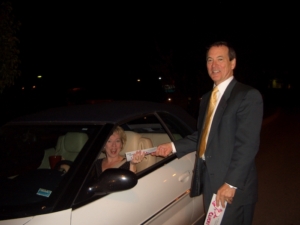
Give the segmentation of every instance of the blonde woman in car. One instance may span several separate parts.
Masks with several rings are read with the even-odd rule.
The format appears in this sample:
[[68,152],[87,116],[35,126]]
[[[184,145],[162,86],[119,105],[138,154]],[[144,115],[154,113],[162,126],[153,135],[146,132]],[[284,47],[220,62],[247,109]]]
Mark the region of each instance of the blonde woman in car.
[[126,143],[127,138],[125,133],[123,129],[119,126],[118,126],[105,144],[103,152],[106,154],[106,158],[100,159],[97,160],[95,164],[96,164],[96,168],[98,176],[105,170],[109,168],[117,168],[128,169],[135,173],[137,172],[136,164],[140,163],[143,159],[145,155],[142,151],[138,151],[133,155],[133,159],[129,162],[125,161],[127,159],[120,155],[120,153],[125,145]]

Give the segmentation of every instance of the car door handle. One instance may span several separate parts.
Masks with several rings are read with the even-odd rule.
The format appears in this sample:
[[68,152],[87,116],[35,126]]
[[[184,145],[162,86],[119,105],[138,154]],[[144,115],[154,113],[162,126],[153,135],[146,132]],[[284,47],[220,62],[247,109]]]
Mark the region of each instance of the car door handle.
[[181,182],[187,182],[189,180],[190,176],[190,172],[188,171],[183,174],[179,176],[178,180]]

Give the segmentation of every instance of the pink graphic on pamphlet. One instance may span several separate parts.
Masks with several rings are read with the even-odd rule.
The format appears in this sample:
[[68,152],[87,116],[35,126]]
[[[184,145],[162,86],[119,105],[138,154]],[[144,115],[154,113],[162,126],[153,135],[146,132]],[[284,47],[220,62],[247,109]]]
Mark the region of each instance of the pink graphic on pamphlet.
[[217,225],[221,224],[222,218],[224,214],[224,213],[226,206],[225,207],[225,208],[222,208],[222,206],[217,207],[216,202],[216,200],[214,200],[216,195],[214,194],[212,198],[211,203],[209,209],[207,213],[206,219],[204,224],[207,225]]

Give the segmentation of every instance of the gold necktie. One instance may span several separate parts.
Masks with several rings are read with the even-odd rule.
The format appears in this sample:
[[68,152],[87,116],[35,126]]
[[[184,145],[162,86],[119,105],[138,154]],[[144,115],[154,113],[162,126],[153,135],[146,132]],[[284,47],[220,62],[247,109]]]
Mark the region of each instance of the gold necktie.
[[217,94],[218,90],[217,86],[215,86],[212,92],[209,104],[209,107],[207,112],[204,126],[201,138],[199,153],[199,157],[202,157],[205,151],[206,147],[206,143],[208,132],[212,119],[212,114],[215,108],[217,101]]

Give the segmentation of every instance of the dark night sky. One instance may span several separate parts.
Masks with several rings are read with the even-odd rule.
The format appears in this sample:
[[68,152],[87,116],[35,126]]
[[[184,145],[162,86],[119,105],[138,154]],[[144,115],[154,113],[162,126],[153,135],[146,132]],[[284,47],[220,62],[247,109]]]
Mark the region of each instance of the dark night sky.
[[[4,91],[3,96],[8,96],[7,100],[2,99],[6,110],[1,117],[7,119],[46,108],[67,104],[72,99],[66,90],[73,87],[84,86],[89,90],[87,96],[75,96],[73,102],[80,102],[86,98],[101,99],[131,99],[163,101],[167,95],[161,90],[161,84],[154,83],[159,74],[168,71],[164,66],[168,66],[172,75],[178,74],[175,95],[186,100],[192,96],[191,111],[194,115],[197,110],[199,97],[211,88],[212,83],[206,72],[205,63],[206,47],[214,41],[225,40],[232,44],[237,52],[237,67],[235,71],[236,78],[261,90],[267,102],[286,102],[286,97],[282,95],[264,94],[268,80],[277,77],[282,78],[298,89],[299,74],[294,72],[298,65],[298,29],[297,6],[286,1],[269,3],[249,1],[209,1],[194,4],[178,2],[166,4],[150,2],[136,3],[104,3],[83,1],[68,3],[49,1],[28,1],[12,0],[15,17],[22,23],[18,36],[20,41],[21,77],[16,80],[16,85]],[[148,79],[145,86],[136,83],[136,78]],[[169,58],[172,54],[171,64],[160,64]],[[43,75],[42,81],[37,81],[36,75]],[[32,89],[32,84],[37,85],[37,89]],[[25,83],[25,91],[20,90]],[[265,96],[271,96],[271,101]]]
[[296,37],[297,32],[295,15],[291,13],[292,5],[284,6],[282,2],[278,3],[272,2],[272,5],[250,2],[235,3],[231,1],[216,1],[208,3],[168,5],[152,4],[119,4],[115,3],[107,4],[81,2],[69,4],[50,1],[43,1],[32,3],[25,1],[13,1],[16,16],[22,24],[19,34],[20,41],[23,78],[34,77],[38,74],[44,75],[45,79],[55,80],[55,84],[60,85],[75,83],[97,83],[99,77],[112,84],[116,81],[117,76],[130,79],[143,74],[150,74],[149,63],[154,61],[158,54],[156,49],[157,45],[162,53],[173,52],[175,65],[178,70],[193,74],[197,74],[199,70],[205,71],[205,54],[206,46],[214,41],[221,40],[229,41],[237,50],[238,60],[238,68],[243,67],[259,72],[265,70],[290,74],[293,67],[289,64],[294,62],[292,56],[297,46]]

